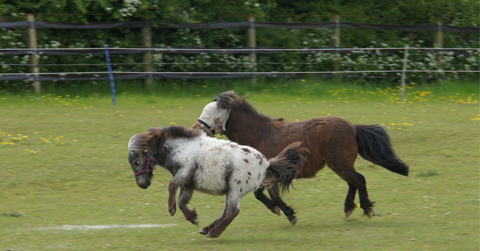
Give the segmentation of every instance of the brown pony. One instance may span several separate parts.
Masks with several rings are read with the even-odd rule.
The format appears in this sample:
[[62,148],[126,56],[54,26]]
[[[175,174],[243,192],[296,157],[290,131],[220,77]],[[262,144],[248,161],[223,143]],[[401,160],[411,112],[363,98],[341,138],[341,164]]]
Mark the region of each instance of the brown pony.
[[[373,203],[369,200],[364,176],[355,170],[354,164],[358,154],[365,159],[398,174],[408,176],[409,167],[397,157],[393,149],[390,138],[385,129],[378,125],[354,125],[345,119],[333,116],[316,118],[297,122],[286,122],[281,118],[273,119],[259,113],[247,102],[232,91],[228,91],[220,94],[214,101],[206,106],[200,118],[192,127],[201,127],[211,135],[217,132],[224,133],[228,139],[242,145],[247,145],[257,149],[268,158],[276,156],[280,152],[288,145],[297,141],[302,141],[304,146],[310,150],[302,153],[305,162],[301,171],[297,174],[296,178],[306,178],[313,177],[326,165],[347,182],[349,187],[344,206],[344,211],[347,219],[357,207],[354,200],[357,189],[360,199],[360,207],[364,210],[364,214],[371,218],[373,214]],[[263,193],[265,188],[261,188],[255,191],[256,198],[261,201],[273,212],[280,215],[279,207],[285,214],[293,226],[297,221],[294,210],[285,203],[274,190],[268,189],[271,200]]]

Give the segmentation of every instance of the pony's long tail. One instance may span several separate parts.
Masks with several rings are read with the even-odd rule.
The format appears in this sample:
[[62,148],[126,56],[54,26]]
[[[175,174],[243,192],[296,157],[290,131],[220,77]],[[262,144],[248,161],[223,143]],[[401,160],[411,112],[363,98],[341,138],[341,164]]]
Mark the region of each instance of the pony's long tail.
[[270,166],[268,167],[266,177],[263,184],[266,188],[273,188],[275,193],[278,194],[279,189],[284,193],[288,191],[296,175],[301,169],[303,165],[303,160],[300,153],[299,148],[302,142],[296,142],[289,145],[279,154],[275,157],[269,159]]
[[397,157],[393,149],[390,138],[386,130],[381,125],[355,125],[356,129],[356,138],[358,146],[358,150],[361,157],[377,165],[379,165],[393,172],[403,175],[408,176],[409,170],[409,166]]

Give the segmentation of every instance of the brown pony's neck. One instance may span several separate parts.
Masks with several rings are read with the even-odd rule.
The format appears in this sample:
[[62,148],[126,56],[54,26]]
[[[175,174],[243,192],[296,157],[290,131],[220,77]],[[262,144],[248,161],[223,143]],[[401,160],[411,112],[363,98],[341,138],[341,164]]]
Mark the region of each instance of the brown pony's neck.
[[236,105],[231,108],[230,116],[226,125],[226,130],[225,134],[227,138],[242,145],[247,145],[255,148],[263,141],[262,138],[267,137],[268,139],[270,130],[273,126],[273,120],[269,117],[259,113],[248,103],[244,100]]

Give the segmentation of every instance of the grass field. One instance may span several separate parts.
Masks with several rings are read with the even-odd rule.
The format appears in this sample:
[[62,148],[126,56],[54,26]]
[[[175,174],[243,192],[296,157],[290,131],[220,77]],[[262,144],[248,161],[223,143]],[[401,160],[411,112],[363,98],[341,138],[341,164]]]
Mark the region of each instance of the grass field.
[[[119,91],[117,106],[112,106],[108,93],[61,93],[36,96],[7,94],[0,98],[0,153],[2,165],[0,188],[0,250],[97,250],[104,249],[127,250],[433,250],[480,250],[480,233],[479,202],[480,118],[478,85],[448,83],[432,86],[409,83],[406,102],[400,102],[398,88],[358,85],[323,85],[313,81],[298,80],[255,89],[246,99],[262,113],[274,117],[283,117],[289,121],[301,120],[321,116],[341,116],[356,124],[382,124],[388,129],[396,152],[411,168],[410,177],[400,176],[359,158],[356,164],[357,170],[365,175],[371,200],[375,201],[375,216],[370,220],[358,210],[347,220],[342,209],[348,185],[326,167],[314,178],[294,181],[295,188],[284,199],[297,210],[298,224],[292,227],[285,216],[274,215],[250,194],[242,198],[240,214],[219,238],[210,239],[196,232],[220,216],[224,205],[224,198],[195,193],[191,203],[199,214],[200,226],[195,226],[183,219],[180,211],[172,218],[167,211],[167,185],[172,177],[161,168],[156,168],[154,183],[147,191],[137,187],[127,160],[127,144],[130,137],[153,126],[183,125],[188,127],[195,122],[205,105],[212,100],[213,95],[233,88],[200,87],[183,91],[175,88],[146,95]],[[116,225],[101,229],[78,229],[74,227]],[[140,224],[156,224],[148,228],[126,227]],[[239,88],[243,95],[249,88]]]

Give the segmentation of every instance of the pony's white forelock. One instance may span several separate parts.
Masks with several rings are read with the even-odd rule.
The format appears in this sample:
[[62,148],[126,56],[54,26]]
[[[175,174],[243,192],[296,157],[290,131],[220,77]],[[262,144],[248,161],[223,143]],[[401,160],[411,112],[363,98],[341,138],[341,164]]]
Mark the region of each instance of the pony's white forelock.
[[139,149],[137,145],[137,138],[138,134],[135,135],[130,138],[128,145],[128,150],[132,151],[133,150],[141,150],[143,149]]

